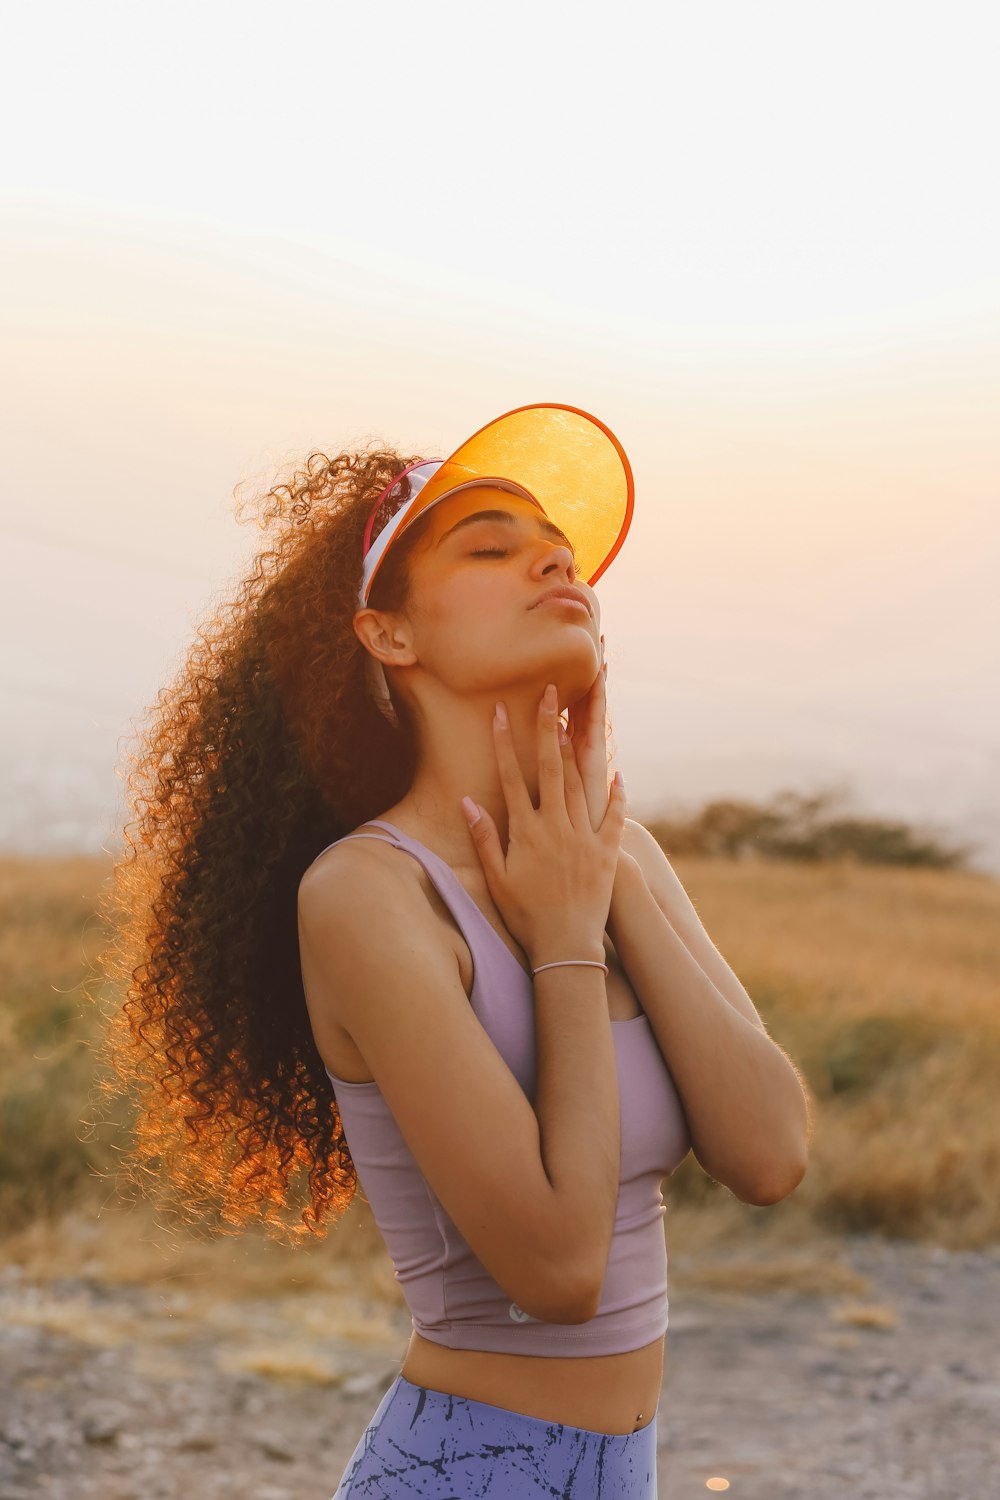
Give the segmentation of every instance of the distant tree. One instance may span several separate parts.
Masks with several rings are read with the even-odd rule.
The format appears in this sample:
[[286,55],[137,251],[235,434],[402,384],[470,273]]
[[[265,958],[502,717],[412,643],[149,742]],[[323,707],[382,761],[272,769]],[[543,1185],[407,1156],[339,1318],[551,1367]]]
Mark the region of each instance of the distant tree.
[[823,790],[806,795],[783,789],[765,804],[733,799],[713,799],[688,817],[656,816],[645,824],[668,854],[694,853],[735,858],[777,858],[810,861],[851,858],[861,863],[928,866],[938,868],[965,868],[976,845],[950,845],[933,832],[914,828],[905,823],[844,812],[842,791]]

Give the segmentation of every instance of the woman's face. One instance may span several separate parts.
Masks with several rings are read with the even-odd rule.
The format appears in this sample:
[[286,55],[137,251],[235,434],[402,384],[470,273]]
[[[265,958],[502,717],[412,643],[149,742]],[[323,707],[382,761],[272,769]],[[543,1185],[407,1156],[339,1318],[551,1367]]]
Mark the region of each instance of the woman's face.
[[[600,612],[595,592],[576,577],[571,541],[532,502],[493,486],[481,485],[442,500],[427,513],[427,528],[409,557],[410,593],[405,613],[413,633],[413,646],[422,665],[458,692],[494,691],[501,696],[507,685],[537,684],[539,694],[547,681],[555,681],[561,705],[573,702],[587,691],[600,667]],[[543,599],[550,589],[570,585],[586,600],[586,606],[564,599]]]

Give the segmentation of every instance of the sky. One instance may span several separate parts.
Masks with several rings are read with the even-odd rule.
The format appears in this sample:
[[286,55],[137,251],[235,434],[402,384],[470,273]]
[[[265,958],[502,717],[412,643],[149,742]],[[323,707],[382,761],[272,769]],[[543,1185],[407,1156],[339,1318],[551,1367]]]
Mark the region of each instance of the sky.
[[707,798],[835,788],[860,812],[910,819],[980,849],[979,866],[1000,873],[1000,458],[1000,222],[991,185],[999,118],[988,5],[627,4],[618,7],[286,4],[67,5],[41,0],[12,17],[0,109],[10,142],[0,173],[2,593],[0,847],[95,849],[117,836],[118,760],[131,728],[180,664],[214,598],[234,585],[254,550],[254,528],[237,524],[236,502],[308,452],[383,442],[441,457],[500,412],[538,400],[576,405],[600,417],[624,444],[636,478],[635,516],[626,544],[600,583],[616,751],[636,817],[694,808]]

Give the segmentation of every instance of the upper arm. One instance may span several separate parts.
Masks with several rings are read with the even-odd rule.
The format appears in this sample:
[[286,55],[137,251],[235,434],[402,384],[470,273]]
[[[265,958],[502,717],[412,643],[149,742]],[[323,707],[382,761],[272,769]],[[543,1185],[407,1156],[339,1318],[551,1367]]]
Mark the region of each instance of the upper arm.
[[414,877],[371,850],[340,845],[303,877],[298,894],[299,937],[304,973],[309,972],[308,1006],[314,1021],[327,1007],[356,1043],[424,1177],[469,1246],[493,1278],[526,1312],[549,1321],[575,1322],[590,1293],[575,1276],[570,1245],[563,1258],[553,1190],[544,1169],[537,1118],[527,1096],[476,1016],[461,982],[454,950],[432,920],[426,899]]
[[748,994],[709,936],[691,900],[659,843],[640,822],[626,818],[622,842],[622,849],[634,858],[641,867],[647,886],[663,913],[679,932],[692,955],[725,998],[750,1021],[766,1032],[766,1028]]

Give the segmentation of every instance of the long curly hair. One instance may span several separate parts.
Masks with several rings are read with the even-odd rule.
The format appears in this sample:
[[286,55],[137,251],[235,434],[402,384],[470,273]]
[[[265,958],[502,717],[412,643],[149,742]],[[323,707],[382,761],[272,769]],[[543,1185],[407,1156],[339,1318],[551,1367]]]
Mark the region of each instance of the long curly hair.
[[[294,1241],[327,1233],[323,1221],[347,1211],[358,1185],[333,1090],[313,1040],[301,978],[297,926],[297,888],[304,870],[325,846],[396,803],[411,784],[416,763],[415,735],[405,703],[391,696],[400,723],[393,727],[375,705],[366,686],[365,650],[351,628],[360,581],[363,532],[372,506],[389,481],[419,457],[371,447],[330,458],[318,450],[262,497],[237,504],[238,520],[250,509],[268,540],[229,602],[217,603],[172,683],[160,691],[124,762],[127,814],[123,847],[99,906],[111,935],[100,963],[116,998],[103,1041],[104,1075],[95,1083],[98,1104],[128,1100],[132,1122],[117,1185],[166,1188],[187,1225],[209,1220],[215,1233],[233,1233],[261,1221],[271,1237]],[[387,556],[379,572],[372,606],[398,610],[407,599],[409,553],[424,529],[419,518]],[[373,535],[409,494],[406,480],[380,508]]]

